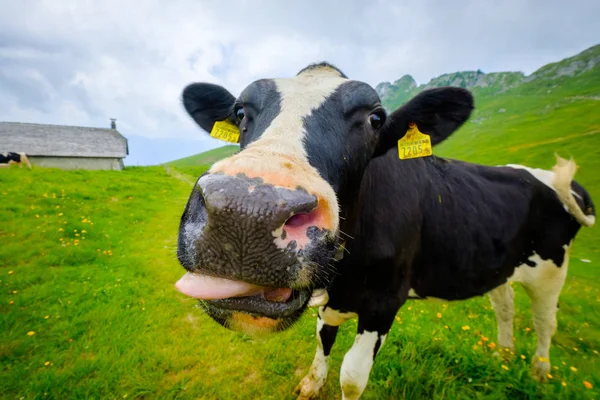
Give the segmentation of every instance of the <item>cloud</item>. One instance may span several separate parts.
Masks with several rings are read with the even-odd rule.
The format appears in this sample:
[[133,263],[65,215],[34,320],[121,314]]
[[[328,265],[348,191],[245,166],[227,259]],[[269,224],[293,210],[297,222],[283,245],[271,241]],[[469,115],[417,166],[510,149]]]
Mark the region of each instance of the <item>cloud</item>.
[[480,68],[485,71],[518,70],[530,73],[542,65],[572,55],[600,41],[596,18],[600,13],[598,1],[508,0],[503,2],[414,0],[401,2],[390,0],[333,2],[319,1],[292,2],[248,0],[208,1],[183,0],[167,3],[158,0],[86,2],[82,1],[23,0],[0,4],[0,120],[98,126],[108,126],[110,117],[117,118],[119,130],[126,135],[178,141],[198,140],[200,151],[221,144],[201,132],[184,112],[179,97],[184,86],[195,81],[208,81],[223,84],[235,95],[256,78],[291,76],[311,62],[327,60],[338,66],[349,76],[375,85],[384,80],[392,81],[407,73],[422,83],[441,73]]

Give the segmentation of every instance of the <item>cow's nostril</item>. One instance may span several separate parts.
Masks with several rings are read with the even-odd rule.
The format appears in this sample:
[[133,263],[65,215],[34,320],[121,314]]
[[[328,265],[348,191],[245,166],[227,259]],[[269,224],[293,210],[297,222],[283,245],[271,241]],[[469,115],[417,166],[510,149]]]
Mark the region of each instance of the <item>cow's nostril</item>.
[[296,214],[287,219],[284,225],[284,228],[291,229],[306,227],[310,226],[315,224],[318,216],[318,210],[314,210],[310,212],[304,212]]
[[309,213],[299,213],[301,214],[296,214],[291,217],[285,222],[285,226],[288,227],[297,227],[305,225],[307,225],[310,221],[312,219]]

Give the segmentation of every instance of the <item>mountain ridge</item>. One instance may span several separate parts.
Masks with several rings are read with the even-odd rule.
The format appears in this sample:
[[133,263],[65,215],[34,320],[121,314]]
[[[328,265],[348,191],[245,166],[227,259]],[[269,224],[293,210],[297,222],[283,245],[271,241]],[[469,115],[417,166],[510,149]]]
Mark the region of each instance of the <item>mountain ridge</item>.
[[544,65],[529,75],[519,71],[506,71],[486,73],[480,70],[468,70],[442,74],[431,79],[426,83],[418,85],[411,75],[406,74],[394,82],[382,82],[376,85],[375,89],[380,97],[385,108],[392,110],[398,107],[420,92],[430,88],[446,86],[454,86],[468,89],[477,94],[491,95],[504,92],[530,82],[539,81],[553,81],[562,77],[575,77],[593,69],[600,65],[600,44],[597,44],[575,55],[562,60]]

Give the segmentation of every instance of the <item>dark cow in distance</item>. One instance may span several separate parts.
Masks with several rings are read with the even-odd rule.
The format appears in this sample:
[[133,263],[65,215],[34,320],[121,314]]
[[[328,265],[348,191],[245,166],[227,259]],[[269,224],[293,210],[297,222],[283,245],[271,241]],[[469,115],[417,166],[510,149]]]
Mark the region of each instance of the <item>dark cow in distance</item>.
[[18,166],[26,165],[31,170],[31,165],[28,158],[25,153],[21,152],[20,153],[12,152],[5,152],[0,154],[0,167],[6,167],[12,165],[20,165]]
[[187,272],[176,286],[182,293],[199,299],[208,315],[227,328],[248,333],[275,332],[289,328],[309,306],[318,305],[317,350],[309,372],[296,388],[300,398],[314,397],[326,380],[329,355],[341,323],[358,316],[357,335],[341,366],[340,382],[344,399],[358,399],[366,387],[375,356],[382,345],[400,307],[411,297],[459,300],[488,294],[497,315],[499,347],[513,351],[513,294],[510,282],[521,282],[531,299],[538,344],[532,367],[535,379],[544,380],[550,371],[549,347],[555,329],[558,298],[566,277],[570,248],[579,228],[595,223],[595,211],[589,195],[574,179],[576,163],[559,158],[552,172],[515,165],[491,167],[434,156],[400,159],[396,144],[413,125],[436,145],[447,138],[468,119],[474,106],[470,91],[449,86],[424,91],[388,116],[375,90],[366,83],[350,80],[334,66],[324,63],[309,66],[290,79],[262,79],[251,84],[236,98],[222,87],[207,83],[190,84],[183,92],[184,107],[202,129],[211,132],[216,122],[229,124],[240,133],[240,152],[215,164],[197,180],[181,218],[177,257]]

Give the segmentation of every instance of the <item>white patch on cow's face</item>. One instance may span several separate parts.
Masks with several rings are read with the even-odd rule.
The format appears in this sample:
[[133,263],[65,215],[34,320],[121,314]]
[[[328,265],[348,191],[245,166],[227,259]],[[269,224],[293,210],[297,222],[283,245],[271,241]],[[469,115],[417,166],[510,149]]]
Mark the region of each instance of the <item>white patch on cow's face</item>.
[[351,349],[345,355],[340,373],[340,380],[342,389],[343,399],[358,399],[366,387],[374,359],[376,347],[378,340],[381,348],[387,335],[380,335],[376,332],[365,331],[356,335],[354,343]]
[[[341,77],[338,72],[330,68],[319,68],[306,71],[292,79],[274,79],[275,84],[280,96],[280,112],[257,140],[251,143],[241,152],[214,164],[209,173],[222,173],[232,176],[242,173],[251,178],[261,178],[264,183],[294,190],[301,187],[318,198],[317,212],[314,222],[316,227],[330,231],[330,239],[335,237],[339,224],[339,206],[336,194],[331,186],[324,180],[316,169],[310,165],[304,144],[307,133],[304,127],[304,119],[323,104],[334,91],[347,80]],[[282,233],[278,230],[273,233],[275,244],[280,248],[285,248],[288,243],[280,238]]]

